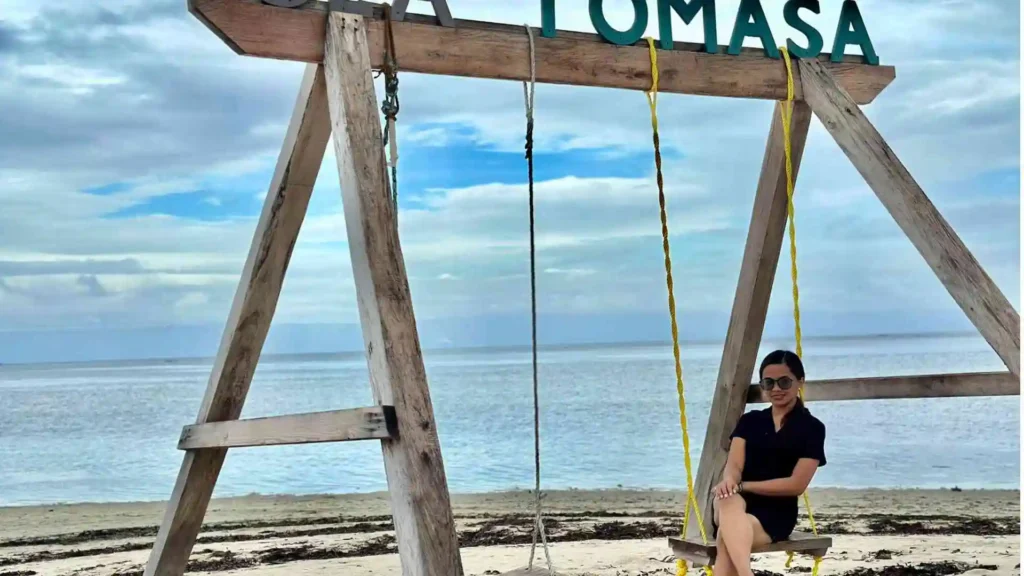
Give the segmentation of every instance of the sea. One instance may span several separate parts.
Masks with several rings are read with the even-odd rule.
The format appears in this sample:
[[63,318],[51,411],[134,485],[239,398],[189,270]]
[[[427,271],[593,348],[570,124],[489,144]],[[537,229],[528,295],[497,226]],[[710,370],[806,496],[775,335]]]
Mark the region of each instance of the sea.
[[[183,425],[194,422],[209,378],[212,359],[0,366],[0,506],[90,502],[154,501],[169,498],[183,454],[175,448]],[[686,476],[671,344],[624,344],[544,348],[539,352],[541,467],[543,489],[684,489]],[[808,407],[827,425],[826,463],[811,486],[857,488],[1020,488],[1020,398],[1010,397],[813,402]],[[532,488],[534,471],[531,351],[527,348],[425,351],[425,360],[450,491],[457,494]],[[261,494],[313,494],[375,492],[388,488],[378,441],[231,449],[216,486],[215,497]],[[982,338],[972,335],[808,339],[803,346],[808,379],[1006,370]],[[366,363],[361,352],[310,356],[266,356],[260,361],[242,416],[251,418],[373,405]],[[682,353],[693,467],[697,470],[722,344],[685,344]],[[765,341],[761,355],[788,343]]]

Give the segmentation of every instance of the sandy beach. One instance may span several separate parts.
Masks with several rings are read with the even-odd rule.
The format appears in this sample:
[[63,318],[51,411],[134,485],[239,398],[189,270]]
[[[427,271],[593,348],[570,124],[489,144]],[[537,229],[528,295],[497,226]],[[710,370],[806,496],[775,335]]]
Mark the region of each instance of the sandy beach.
[[[1020,574],[1020,495],[1018,491],[906,490],[821,490],[811,492],[820,529],[833,536],[836,544],[825,560],[820,574],[859,576]],[[400,575],[386,494],[322,496],[254,496],[213,501],[189,565],[189,573],[284,575],[339,574]],[[140,574],[163,512],[164,503],[127,503],[0,508],[0,576],[124,576]],[[633,576],[675,573],[665,537],[679,533],[683,495],[671,491],[554,491],[545,497],[553,563],[561,575]],[[466,575],[495,574],[524,567],[528,559],[532,500],[528,492],[452,496]],[[809,573],[812,560],[800,557],[786,570],[785,555],[759,555],[754,564],[759,574]]]

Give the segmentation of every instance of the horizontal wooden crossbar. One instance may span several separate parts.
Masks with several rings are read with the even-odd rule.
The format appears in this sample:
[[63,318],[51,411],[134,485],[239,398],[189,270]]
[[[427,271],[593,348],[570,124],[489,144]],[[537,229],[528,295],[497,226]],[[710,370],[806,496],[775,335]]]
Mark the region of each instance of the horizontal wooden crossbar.
[[[804,393],[806,401],[828,401],[851,400],[994,396],[1014,396],[1020,394],[1020,381],[1009,372],[988,372],[984,373],[968,373],[844,379],[809,381],[805,384]],[[747,403],[764,403],[760,388],[754,383],[748,393]]]
[[[816,536],[812,534],[800,532],[792,532],[790,539],[755,548],[751,553],[791,552],[815,556],[824,556],[832,545],[832,539],[827,536]],[[713,542],[705,545],[700,540],[688,540],[677,538],[669,538],[669,543],[676,557],[682,560],[687,560],[698,566],[706,566],[714,564],[717,554],[717,547]]]
[[[530,79],[529,41],[524,27],[458,19],[453,27],[437,26],[436,18],[409,13],[403,22],[392,22],[399,71],[404,72],[525,81]],[[189,0],[190,11],[239,54],[316,63],[323,61],[327,11],[327,2],[311,1],[298,8],[282,8],[265,4],[257,0]],[[761,49],[745,49],[738,55],[728,55],[723,45],[717,54],[706,54],[700,44],[676,42],[673,50],[659,50],[660,92],[778,100],[787,98],[787,74],[784,62],[767,57]],[[556,38],[545,38],[535,28],[536,54],[536,81],[544,83],[643,90],[649,89],[652,81],[649,51],[644,41],[634,46],[616,46],[593,34],[558,30]],[[827,54],[818,58],[859,105],[869,103],[896,78],[893,66],[868,66],[860,56],[847,56],[842,63],[831,63]],[[384,59],[385,25],[380,5],[361,2],[352,4],[373,20],[367,29],[372,67],[379,69]],[[803,99],[799,70],[794,66],[796,99]]]
[[223,421],[184,426],[177,448],[183,450],[282,445],[392,438],[398,434],[394,408],[390,406],[376,406],[372,407],[250,419]]

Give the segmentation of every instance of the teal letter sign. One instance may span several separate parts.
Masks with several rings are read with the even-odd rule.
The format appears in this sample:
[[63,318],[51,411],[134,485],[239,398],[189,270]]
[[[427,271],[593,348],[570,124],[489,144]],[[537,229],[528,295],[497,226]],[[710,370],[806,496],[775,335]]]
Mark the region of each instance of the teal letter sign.
[[589,0],[589,10],[592,23],[601,37],[612,43],[620,45],[632,45],[640,40],[647,27],[648,21],[648,13],[647,0],[632,0],[635,16],[633,26],[625,33],[612,28],[603,15],[603,0]]
[[[711,54],[719,53],[717,30],[716,0],[656,0],[661,49],[673,50],[672,15],[674,11],[688,26],[703,10],[704,51]],[[758,38],[766,55],[774,59],[780,58],[780,53],[762,6],[762,0],[740,0],[733,30],[727,52],[733,56],[741,53],[743,42],[748,36]],[[831,56],[832,62],[842,62],[847,45],[859,45],[867,65],[878,65],[879,61],[858,6],[856,0],[844,0],[842,6]],[[794,57],[807,59],[821,56],[824,44],[822,34],[810,23],[801,16],[800,10],[806,10],[814,14],[821,14],[821,0],[786,0],[783,9],[783,16],[787,25],[807,38],[806,47],[787,37],[786,48]],[[631,0],[634,12],[634,22],[628,30],[622,31],[613,28],[605,17],[603,9],[603,0],[589,0],[589,13],[593,26],[605,41],[619,45],[634,45],[643,37],[649,22],[648,0]],[[555,0],[541,0],[542,36],[553,39],[557,34],[555,14]]]
[[845,51],[845,47],[849,44],[856,44],[860,46],[866,61],[872,65],[878,65],[879,61],[874,49],[858,7],[854,0],[845,0],[843,4],[831,57],[832,62],[841,62]]
[[823,46],[823,39],[821,35],[813,26],[801,19],[798,11],[803,8],[809,10],[815,14],[820,14],[819,0],[788,0],[784,7],[784,17],[787,24],[796,30],[803,33],[808,39],[808,47],[804,48],[798,45],[791,39],[787,39],[787,49],[795,57],[808,59],[817,57],[821,53]]
[[675,10],[686,24],[690,24],[698,12],[703,9],[703,16],[705,47],[705,51],[713,54],[718,52],[717,29],[715,0],[658,0],[658,10],[661,49],[669,50],[673,48],[673,41],[671,17],[671,10]]
[[741,0],[735,23],[734,29],[728,51],[729,54],[736,55],[740,54],[743,41],[747,36],[757,37],[761,39],[762,45],[769,57],[777,59],[780,55],[762,7],[759,0]]

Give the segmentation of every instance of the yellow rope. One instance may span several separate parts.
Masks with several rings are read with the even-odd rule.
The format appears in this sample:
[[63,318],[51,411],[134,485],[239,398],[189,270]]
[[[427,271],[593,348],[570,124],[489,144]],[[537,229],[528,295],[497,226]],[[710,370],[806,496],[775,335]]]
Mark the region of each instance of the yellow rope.
[[[651,112],[661,222],[667,286],[677,390],[681,426],[683,438],[685,463],[687,482],[687,502],[685,507],[682,537],[685,538],[690,518],[691,505],[696,514],[703,544],[707,545],[708,540],[701,513],[694,492],[683,378],[681,365],[679,340],[673,284],[666,205],[662,169],[657,111],[657,94],[659,79],[656,51],[653,38],[647,38],[650,53],[652,76],[652,88],[646,92]],[[689,567],[684,560],[677,560],[677,576],[685,576]],[[708,576],[712,576],[711,566],[705,566],[704,571]]]
[[[794,99],[794,80],[790,56],[786,46],[781,46],[780,50],[785,60],[788,80],[787,93],[787,100],[781,108],[781,112],[784,132],[787,183],[788,229],[789,230],[794,323],[796,354],[802,358],[802,336],[800,318],[796,238],[795,224],[794,185],[792,161],[791,126]],[[817,537],[818,533],[808,493],[805,490],[803,496],[812,531]],[[817,576],[822,557],[816,556],[811,576]],[[794,557],[794,553],[789,551],[786,567],[790,567]],[[799,393],[802,401],[804,397],[802,387]]]
[[[691,506],[696,513],[702,541],[707,546],[707,534],[694,492],[684,388],[679,346],[679,338],[673,284],[667,216],[662,169],[657,111],[657,95],[659,79],[656,50],[653,38],[646,38],[649,47],[652,75],[652,87],[646,94],[650,106],[658,189],[667,286],[677,390],[684,449],[684,457],[687,479],[687,502],[684,513],[682,537],[685,538],[689,522]],[[791,126],[795,89],[791,61],[786,47],[782,45],[781,49],[787,69],[787,100],[781,108],[784,136],[786,161],[788,226],[790,242],[791,271],[794,311],[794,325],[797,355],[803,357],[800,318],[794,196]],[[817,536],[818,532],[808,494],[805,490],[803,496],[813,533]],[[685,576],[688,569],[686,562],[679,559],[677,563],[677,575]],[[815,558],[812,576],[817,576],[823,558],[819,556]],[[705,566],[704,571],[708,576],[712,576],[711,566]],[[786,566],[790,566],[794,555],[791,551]],[[799,394],[803,401],[803,389]]]

